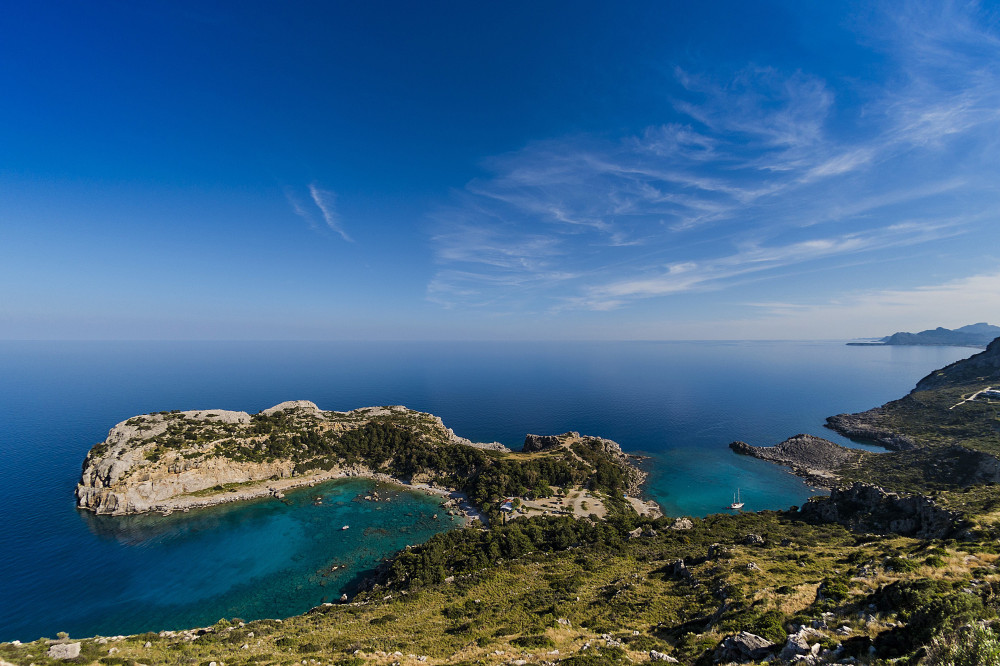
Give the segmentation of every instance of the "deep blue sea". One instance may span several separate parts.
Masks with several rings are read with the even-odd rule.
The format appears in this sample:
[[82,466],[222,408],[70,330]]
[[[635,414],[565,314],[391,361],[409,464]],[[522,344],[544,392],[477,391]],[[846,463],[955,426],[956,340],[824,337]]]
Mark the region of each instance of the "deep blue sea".
[[846,347],[843,342],[434,343],[0,342],[0,640],[29,640],[66,631],[77,637],[207,625],[222,617],[286,617],[337,597],[383,558],[452,525],[432,497],[397,490],[388,504],[354,501],[372,487],[365,481],[336,482],[288,494],[287,502],[264,500],[168,516],[96,517],[75,509],[73,495],[85,454],[115,424],[137,414],[163,410],[226,409],[255,412],[286,400],[308,398],[324,409],[347,410],[363,406],[399,404],[438,415],[461,436],[519,447],[526,433],[551,434],[574,430],[617,440],[625,450],[650,456],[647,494],[672,515],[703,515],[723,509],[738,487],[748,510],[783,508],[803,502],[815,491],[779,467],[730,453],[728,443],[736,438],[766,446],[803,431],[849,443],[821,426],[829,414],[864,410],[905,394],[927,372],[977,352],[965,347]]

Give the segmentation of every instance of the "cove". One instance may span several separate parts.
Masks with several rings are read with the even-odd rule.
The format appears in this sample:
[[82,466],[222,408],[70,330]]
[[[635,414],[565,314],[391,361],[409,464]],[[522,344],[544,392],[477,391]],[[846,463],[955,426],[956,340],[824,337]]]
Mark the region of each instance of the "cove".
[[[62,595],[59,601],[60,626],[73,635],[113,635],[208,625],[222,618],[260,619],[289,617],[325,602],[337,602],[343,592],[351,593],[382,560],[409,545],[421,543],[441,531],[462,525],[463,518],[449,516],[441,509],[442,497],[363,479],[343,479],[289,491],[283,500],[269,498],[191,510],[187,513],[117,517],[97,516],[80,511],[80,518],[99,541],[100,559],[90,565],[88,576]],[[380,502],[364,499],[377,489]]]

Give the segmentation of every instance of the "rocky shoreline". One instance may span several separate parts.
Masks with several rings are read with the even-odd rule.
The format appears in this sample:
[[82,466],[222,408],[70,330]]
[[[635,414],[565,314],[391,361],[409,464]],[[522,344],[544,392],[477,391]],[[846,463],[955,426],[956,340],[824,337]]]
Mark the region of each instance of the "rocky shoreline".
[[871,442],[892,451],[904,451],[916,449],[917,445],[912,438],[889,430],[879,425],[881,419],[885,411],[883,407],[878,407],[863,412],[852,414],[845,413],[827,417],[825,426],[835,432],[851,439]]
[[772,447],[757,447],[742,441],[734,441],[728,446],[737,454],[746,455],[789,467],[797,475],[806,479],[810,484],[826,488],[836,488],[840,482],[838,471],[845,465],[856,462],[861,456],[861,452],[844,447],[825,439],[805,434],[798,434]]

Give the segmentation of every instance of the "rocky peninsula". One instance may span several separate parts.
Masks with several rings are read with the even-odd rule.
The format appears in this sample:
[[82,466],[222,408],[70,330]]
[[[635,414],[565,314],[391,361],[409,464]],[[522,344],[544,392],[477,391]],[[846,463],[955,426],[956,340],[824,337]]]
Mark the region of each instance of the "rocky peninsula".
[[772,447],[756,447],[742,441],[733,441],[729,446],[736,454],[747,455],[790,467],[796,474],[805,478],[812,484],[823,487],[836,487],[840,482],[838,471],[848,464],[857,462],[861,456],[861,451],[848,449],[825,439],[806,434],[798,434]]
[[[458,436],[437,417],[398,406],[360,408],[348,412],[324,411],[308,400],[286,401],[256,414],[223,410],[170,411],[136,416],[116,425],[87,455],[76,491],[77,507],[101,514],[120,515],[150,512],[169,512],[270,496],[280,499],[287,490],[339,478],[364,477],[451,496],[469,517],[479,517],[505,496],[524,497],[529,500],[586,491],[601,515],[611,507],[658,515],[659,508],[637,498],[645,476],[614,441],[572,433],[555,436],[527,435],[523,452],[517,453],[498,443],[476,443]],[[576,516],[581,512],[570,507],[564,511]]]
[[986,350],[933,372],[920,380],[908,395],[864,412],[829,416],[826,421],[827,427],[853,440],[883,447],[887,452],[879,453],[844,447],[814,435],[798,435],[771,447],[760,447],[737,441],[729,445],[735,452],[784,465],[816,485],[832,488],[858,481],[877,484],[898,492],[930,492],[987,483],[1000,483],[1000,429],[996,414],[997,401],[991,388],[1000,384],[1000,342],[1000,337],[989,344]]

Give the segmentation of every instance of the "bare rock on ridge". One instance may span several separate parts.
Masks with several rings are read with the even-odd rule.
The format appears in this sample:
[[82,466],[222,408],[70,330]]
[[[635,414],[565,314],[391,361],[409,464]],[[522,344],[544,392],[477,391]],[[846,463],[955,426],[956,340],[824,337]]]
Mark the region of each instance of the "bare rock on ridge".
[[861,453],[821,438],[805,434],[799,434],[771,447],[757,447],[741,441],[734,441],[729,446],[736,453],[754,457],[790,467],[797,474],[806,478],[817,485],[831,487],[837,484],[837,471],[847,464],[857,461]]

